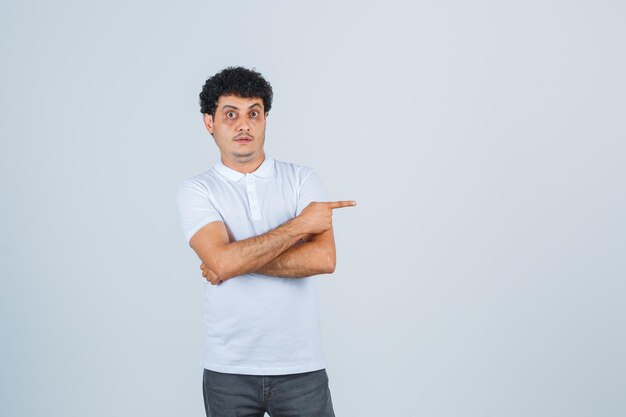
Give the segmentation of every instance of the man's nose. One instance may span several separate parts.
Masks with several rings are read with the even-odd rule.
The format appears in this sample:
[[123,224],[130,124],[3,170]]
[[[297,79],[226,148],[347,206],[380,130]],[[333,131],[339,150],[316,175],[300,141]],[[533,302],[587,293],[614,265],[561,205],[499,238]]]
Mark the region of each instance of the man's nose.
[[242,118],[237,128],[238,128],[239,131],[249,131],[250,129],[250,121],[246,118]]

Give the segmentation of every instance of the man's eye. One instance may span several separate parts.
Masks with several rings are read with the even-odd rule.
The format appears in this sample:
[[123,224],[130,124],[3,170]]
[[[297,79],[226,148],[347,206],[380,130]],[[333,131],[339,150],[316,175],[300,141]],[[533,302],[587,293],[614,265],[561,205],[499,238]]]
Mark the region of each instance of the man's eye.
[[250,111],[250,115],[253,119],[254,118],[258,117],[259,113],[256,111],[252,111],[251,113]]
[[231,111],[229,112],[227,112],[226,115],[228,118],[234,118],[236,117],[236,113]]

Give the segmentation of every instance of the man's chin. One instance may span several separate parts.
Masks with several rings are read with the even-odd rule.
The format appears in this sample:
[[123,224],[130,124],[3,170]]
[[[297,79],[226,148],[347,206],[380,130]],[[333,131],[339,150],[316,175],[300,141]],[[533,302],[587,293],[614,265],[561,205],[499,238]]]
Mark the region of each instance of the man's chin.
[[255,153],[253,152],[247,152],[245,153],[233,153],[233,156],[238,159],[252,159]]

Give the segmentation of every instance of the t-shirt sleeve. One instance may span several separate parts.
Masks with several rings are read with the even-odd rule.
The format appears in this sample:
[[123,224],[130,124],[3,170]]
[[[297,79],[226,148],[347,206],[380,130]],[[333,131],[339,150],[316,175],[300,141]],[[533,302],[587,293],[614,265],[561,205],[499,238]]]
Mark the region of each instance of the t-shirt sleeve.
[[300,214],[307,205],[314,201],[326,201],[325,193],[320,178],[314,170],[309,168],[303,176],[301,181],[296,211],[296,216]]
[[177,204],[180,218],[185,239],[189,242],[192,236],[201,228],[205,225],[214,221],[223,221],[221,216],[211,201],[209,190],[202,184],[194,180],[190,179],[178,184],[177,191]]

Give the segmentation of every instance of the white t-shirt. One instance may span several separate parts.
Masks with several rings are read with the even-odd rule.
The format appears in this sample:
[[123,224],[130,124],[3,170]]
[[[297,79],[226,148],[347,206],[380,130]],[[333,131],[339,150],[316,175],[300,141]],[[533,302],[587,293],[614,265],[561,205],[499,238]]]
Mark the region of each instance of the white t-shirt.
[[[218,372],[254,375],[275,375],[307,372],[326,368],[321,348],[315,277],[299,278],[272,277],[251,273],[232,278],[216,286],[205,281],[205,314],[206,334],[203,367]],[[201,227],[216,220],[224,222],[232,242],[266,233],[299,214],[311,201],[326,201],[320,179],[311,168],[275,160],[266,153],[264,161],[254,173],[244,174],[227,167],[220,160],[208,171],[183,181],[178,185],[177,202],[183,229],[187,243]]]

